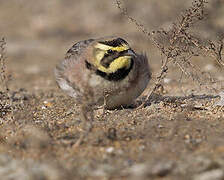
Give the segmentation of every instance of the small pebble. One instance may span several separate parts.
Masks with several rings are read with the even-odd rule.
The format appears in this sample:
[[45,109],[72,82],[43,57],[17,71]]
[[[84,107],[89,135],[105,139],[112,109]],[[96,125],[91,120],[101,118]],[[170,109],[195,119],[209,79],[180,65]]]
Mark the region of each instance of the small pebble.
[[113,153],[115,149],[113,148],[115,147],[108,147],[106,150],[107,153]]

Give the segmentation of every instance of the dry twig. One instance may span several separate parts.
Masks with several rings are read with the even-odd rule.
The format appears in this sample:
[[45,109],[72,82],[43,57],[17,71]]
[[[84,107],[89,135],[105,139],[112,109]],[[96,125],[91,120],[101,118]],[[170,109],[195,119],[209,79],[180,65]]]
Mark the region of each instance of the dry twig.
[[1,38],[3,39],[0,39],[0,74],[2,87],[3,91],[5,91],[7,93],[9,92],[8,83],[8,76],[6,74],[6,62],[5,64],[6,58],[6,51],[5,53],[6,47],[5,48],[6,44],[5,38]]
[[7,76],[6,69],[6,42],[5,38],[1,38],[3,39],[0,39],[0,73],[1,85],[2,91],[0,91],[0,118],[2,118],[6,116],[7,114],[11,114],[10,118],[13,119],[13,110],[14,106],[13,105],[13,101],[10,94],[10,90],[8,85],[9,81],[9,76]]

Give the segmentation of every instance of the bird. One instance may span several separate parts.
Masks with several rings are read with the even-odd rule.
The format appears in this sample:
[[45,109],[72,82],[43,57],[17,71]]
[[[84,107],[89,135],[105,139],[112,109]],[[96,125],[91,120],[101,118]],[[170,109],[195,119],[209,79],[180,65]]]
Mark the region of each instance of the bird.
[[[104,37],[80,41],[74,44],[67,52],[64,59],[57,65],[54,72],[57,84],[66,94],[75,99],[78,103],[82,104],[82,116],[84,120],[90,122],[88,115],[92,108],[103,106],[106,109],[112,110],[121,107],[129,106],[146,88],[151,78],[151,71],[148,62],[147,56],[143,53],[136,53],[130,46],[127,41],[120,37],[114,36],[107,37]],[[92,125],[89,125],[89,129],[91,129]]]

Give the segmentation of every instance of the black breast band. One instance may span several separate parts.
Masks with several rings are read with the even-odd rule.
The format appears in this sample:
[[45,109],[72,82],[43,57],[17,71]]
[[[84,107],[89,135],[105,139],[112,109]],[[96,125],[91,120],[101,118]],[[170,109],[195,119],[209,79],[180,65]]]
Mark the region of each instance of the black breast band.
[[[119,81],[125,78],[129,73],[133,67],[134,62],[132,58],[131,60],[131,64],[129,68],[127,70],[125,67],[121,68],[116,71],[112,73],[106,73],[99,70],[95,70],[95,73],[100,76],[107,80],[112,81]],[[85,64],[86,62],[86,68],[92,70],[94,70],[95,69],[92,64],[90,64],[86,59]]]

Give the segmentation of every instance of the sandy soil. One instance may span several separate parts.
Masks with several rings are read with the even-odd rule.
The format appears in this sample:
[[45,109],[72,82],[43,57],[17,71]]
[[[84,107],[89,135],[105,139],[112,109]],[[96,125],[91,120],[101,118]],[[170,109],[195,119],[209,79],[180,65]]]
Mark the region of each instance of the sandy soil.
[[[32,180],[47,179],[51,180],[74,179],[158,179],[170,180],[174,179],[215,180],[224,179],[224,107],[214,106],[219,100],[218,93],[223,89],[224,71],[210,57],[199,57],[192,60],[203,72],[210,73],[212,77],[220,81],[209,87],[200,87],[188,77],[181,78],[182,74],[176,66],[170,64],[168,75],[165,79],[161,90],[156,92],[144,108],[140,109],[135,108],[107,111],[103,115],[101,110],[95,111],[94,126],[93,130],[80,147],[74,149],[73,145],[79,137],[81,131],[80,106],[72,99],[63,93],[56,85],[53,73],[54,66],[63,58],[66,51],[77,41],[90,38],[111,35],[116,35],[125,38],[136,51],[146,52],[154,76],[148,87],[135,104],[139,104],[150,91],[157,75],[160,71],[162,57],[159,52],[145,35],[137,29],[135,25],[123,17],[113,1],[93,0],[95,1],[84,0],[80,1],[76,0],[56,1],[15,0],[7,1],[2,0],[0,8],[0,37],[6,37],[7,43],[7,74],[12,77],[8,83],[10,90],[10,99],[1,91],[0,96],[1,100],[0,121],[0,176],[2,180]],[[190,1],[178,0],[147,0],[137,1],[125,1],[130,14],[141,22],[149,30],[169,27],[183,10],[191,5]],[[194,29],[205,39],[213,39],[224,29],[223,15],[224,5],[224,0],[215,0],[207,6],[208,18]]]

